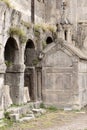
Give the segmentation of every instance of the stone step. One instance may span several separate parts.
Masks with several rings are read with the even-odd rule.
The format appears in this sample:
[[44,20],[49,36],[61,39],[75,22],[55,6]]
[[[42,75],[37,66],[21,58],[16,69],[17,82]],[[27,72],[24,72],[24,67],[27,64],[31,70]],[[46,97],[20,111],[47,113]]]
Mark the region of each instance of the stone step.
[[2,123],[1,125],[0,123],[0,128],[6,126],[7,124],[6,123]]
[[32,109],[32,110],[35,114],[39,113],[43,114],[47,112],[46,111],[45,109]]
[[23,115],[22,114],[20,118],[19,114],[17,114],[13,113],[15,114],[10,114],[10,119],[13,121],[17,121],[21,122],[27,120],[25,121],[30,120],[35,118],[34,114],[29,114]]
[[35,119],[34,117],[24,117],[20,119],[19,118],[19,122],[28,121]]
[[19,122],[32,120],[36,118],[35,117],[34,114],[27,114],[26,116],[19,119]]
[[0,128],[7,125],[3,120],[0,120]]
[[35,117],[40,117],[41,115],[46,113],[46,110],[44,109],[32,109],[33,113],[34,113]]
[[19,116],[23,114],[29,113],[34,107],[34,104],[32,103],[27,104],[22,106],[12,107],[11,107],[6,111],[12,114],[15,114],[13,113],[18,114],[19,114]]

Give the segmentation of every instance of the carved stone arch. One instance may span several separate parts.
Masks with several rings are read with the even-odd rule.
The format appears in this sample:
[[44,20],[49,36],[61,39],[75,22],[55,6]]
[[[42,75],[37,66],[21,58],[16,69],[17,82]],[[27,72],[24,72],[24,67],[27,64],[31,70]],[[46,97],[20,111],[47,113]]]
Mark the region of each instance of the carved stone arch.
[[33,39],[29,38],[26,43],[25,46],[24,50],[26,50],[26,48],[34,48],[35,50],[35,43]]
[[28,35],[27,36],[26,44],[24,46],[24,52],[26,48],[26,46],[29,40],[34,44],[36,50],[36,46],[34,36],[33,36],[30,34]]
[[28,39],[26,43],[25,49],[24,52],[24,62],[25,66],[24,81],[24,86],[28,88],[29,92],[30,100],[33,101],[34,101],[34,79],[35,81],[34,76],[34,71],[33,73],[34,69],[34,64],[36,60],[36,53],[34,41],[32,39]]
[[[10,36],[8,35],[8,30],[7,33],[4,35],[4,41],[3,41],[4,48],[6,46],[6,44],[9,38],[13,38],[15,40],[18,48],[18,49],[20,49],[20,45],[19,45],[19,38],[17,36],[14,35],[14,36]],[[8,29],[9,30],[9,29]]]
[[4,55],[4,59],[8,64],[8,62],[14,64],[18,64],[19,60],[19,47],[15,38],[11,37],[10,36],[7,40],[6,45],[5,43]]
[[[4,50],[4,60],[6,64],[7,68],[6,67],[6,72],[4,76],[5,82],[4,81],[5,85],[8,85],[10,89],[9,91],[12,101],[14,104],[18,104],[23,103],[23,80],[22,76],[23,78],[23,73],[21,73],[22,70],[20,64],[19,66],[20,60],[19,51],[19,47],[15,38],[13,37],[9,37],[6,42]],[[21,81],[22,78],[22,83],[20,83]]]

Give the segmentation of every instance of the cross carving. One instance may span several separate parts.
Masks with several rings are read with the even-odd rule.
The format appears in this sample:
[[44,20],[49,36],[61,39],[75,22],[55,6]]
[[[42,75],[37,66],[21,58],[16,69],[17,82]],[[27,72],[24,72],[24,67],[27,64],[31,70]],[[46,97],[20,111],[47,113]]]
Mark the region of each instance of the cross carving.
[[67,6],[66,2],[62,2],[64,3],[61,5],[63,9],[64,12],[66,10],[66,6]]

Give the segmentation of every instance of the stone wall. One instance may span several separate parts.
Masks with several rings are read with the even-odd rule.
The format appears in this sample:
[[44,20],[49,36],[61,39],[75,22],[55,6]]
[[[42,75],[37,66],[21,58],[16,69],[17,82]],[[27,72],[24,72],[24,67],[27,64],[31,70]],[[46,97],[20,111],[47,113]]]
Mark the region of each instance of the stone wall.
[[81,104],[81,107],[83,107],[87,105],[87,83],[86,85],[87,81],[87,64],[86,60],[85,62],[81,60],[79,64],[78,65],[78,77],[79,91],[79,100]]
[[[76,54],[72,53],[72,48],[71,51],[65,49],[58,43],[54,44],[54,43],[47,45],[46,41],[49,36],[52,40],[52,42],[59,40],[56,38],[62,38],[65,44],[72,43],[72,34],[75,35],[73,39],[75,43],[82,51],[82,54],[84,51],[86,56],[87,52],[86,46],[87,39],[86,35],[87,31],[87,25],[86,21],[87,17],[86,15],[87,11],[86,6],[87,3],[86,0],[82,1],[74,0],[67,1],[67,4],[65,12],[64,22],[57,31],[52,30],[51,24],[55,25],[61,21],[61,18],[64,12],[62,4],[64,4],[59,0],[49,0],[41,1],[35,0],[35,6],[34,4],[35,14],[35,24],[31,24],[31,0],[24,0],[26,1],[20,0],[14,1],[10,0],[12,4],[9,6],[5,3],[1,1],[0,4],[0,62],[0,105],[3,110],[3,97],[2,93],[4,84],[10,86],[10,92],[13,103],[19,104],[23,103],[24,93],[24,71],[27,76],[25,68],[27,67],[30,75],[31,70],[33,70],[31,74],[33,78],[31,78],[33,87],[32,90],[34,90],[33,97],[31,96],[33,100],[37,101],[38,100],[43,100],[47,104],[51,105],[51,104],[61,108],[64,107],[76,107],[80,106],[81,107],[87,104],[86,99],[87,99],[86,94],[87,93],[86,86],[86,82],[87,77],[86,70],[87,66],[84,71],[82,66],[86,66],[86,63],[77,61],[77,59],[80,59],[80,56],[76,56]],[[28,40],[31,40],[34,44],[34,48],[26,48]],[[43,28],[43,22],[50,23],[50,26],[47,28]],[[42,53],[44,58],[41,65],[41,59],[38,58],[38,57]],[[7,43],[11,44],[10,49],[6,51],[6,47]],[[67,29],[67,38],[65,38],[65,32]],[[44,48],[44,44],[47,49],[42,52]],[[36,23],[42,23],[42,26],[40,25]],[[13,40],[9,42],[9,39],[13,39]],[[25,50],[26,52],[26,57],[25,56]],[[45,58],[44,53],[46,53]],[[27,61],[25,59],[27,56]]]
[[35,23],[38,23],[45,22],[45,2],[41,1],[35,0]]
[[54,0],[46,0],[45,3],[45,22],[51,23],[55,24],[53,23],[56,23],[56,0],[52,1]]
[[[76,104],[76,106],[78,106],[77,102],[75,100],[75,95],[77,95],[79,90],[77,82],[78,81],[77,77],[78,73],[77,64],[74,60],[75,60],[73,56],[67,49],[61,48],[61,46],[58,46],[54,44],[54,45],[51,49],[51,46],[49,46],[49,50],[47,52],[45,58],[44,56],[42,67],[43,65],[42,72],[42,94],[43,100],[46,105],[53,105],[59,108],[65,108],[69,107],[70,108],[74,108]],[[79,100],[79,95],[77,97]],[[80,106],[80,101],[79,104]]]

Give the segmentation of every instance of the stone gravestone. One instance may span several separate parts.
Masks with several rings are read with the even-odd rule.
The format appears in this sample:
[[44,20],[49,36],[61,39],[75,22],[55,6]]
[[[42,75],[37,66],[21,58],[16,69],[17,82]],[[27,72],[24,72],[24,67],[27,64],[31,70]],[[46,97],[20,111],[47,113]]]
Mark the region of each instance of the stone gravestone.
[[28,86],[24,87],[24,103],[26,103],[30,101],[30,97],[28,87],[26,87]]
[[10,89],[8,85],[4,85],[3,97],[3,101],[4,107],[5,109],[9,107],[10,105],[11,107],[12,101],[12,100],[10,96]]

